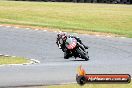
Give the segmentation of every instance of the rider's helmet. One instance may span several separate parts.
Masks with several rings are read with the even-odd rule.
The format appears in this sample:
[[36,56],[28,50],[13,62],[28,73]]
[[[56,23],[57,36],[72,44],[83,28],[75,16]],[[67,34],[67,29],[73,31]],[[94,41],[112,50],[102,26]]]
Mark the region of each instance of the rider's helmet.
[[61,32],[57,34],[58,39],[59,38],[63,38],[61,37],[66,35],[67,34],[63,32]]

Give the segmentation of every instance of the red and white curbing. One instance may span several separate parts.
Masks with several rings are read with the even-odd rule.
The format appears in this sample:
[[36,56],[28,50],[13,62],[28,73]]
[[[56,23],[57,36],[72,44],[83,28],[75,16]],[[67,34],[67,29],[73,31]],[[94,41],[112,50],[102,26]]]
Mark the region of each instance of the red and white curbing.
[[[0,65],[0,67],[3,66],[21,66],[26,65],[37,64],[41,62],[35,59],[31,59],[27,58],[24,59],[29,59],[31,61],[29,63],[17,64],[4,64]],[[0,56],[11,57],[15,57],[17,56],[13,56],[0,54]]]
[[6,26],[8,28],[12,26]]
[[16,26],[16,27],[13,28],[19,29],[20,28]]
[[[21,28],[19,27],[15,26],[17,27],[12,26],[8,26],[0,25],[1,28],[2,26],[5,27],[10,28],[8,27],[13,27],[17,29]],[[97,35],[99,34],[96,35],[94,36],[101,37],[105,35]],[[41,32],[47,32],[49,30],[44,30]],[[110,38],[113,36],[108,36],[110,35],[104,37]],[[55,33],[59,33],[63,31],[56,32],[58,31],[54,31]],[[36,29],[33,31],[38,31],[40,29]],[[127,37],[121,37],[119,38],[123,38],[123,39]],[[27,29],[32,29],[30,28],[24,28]]]

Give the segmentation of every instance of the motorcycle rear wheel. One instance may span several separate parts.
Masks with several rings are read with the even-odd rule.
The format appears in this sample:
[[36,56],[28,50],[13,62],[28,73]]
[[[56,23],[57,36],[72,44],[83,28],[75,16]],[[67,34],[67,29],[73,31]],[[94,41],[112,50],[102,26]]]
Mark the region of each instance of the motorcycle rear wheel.
[[66,53],[68,52],[64,52],[64,59],[69,59],[69,55]]

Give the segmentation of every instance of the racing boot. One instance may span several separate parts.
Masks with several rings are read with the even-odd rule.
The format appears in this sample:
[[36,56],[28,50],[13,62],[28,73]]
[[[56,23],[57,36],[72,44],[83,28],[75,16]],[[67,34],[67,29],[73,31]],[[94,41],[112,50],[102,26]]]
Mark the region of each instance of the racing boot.
[[79,39],[78,38],[79,43],[83,45],[85,49],[88,49],[89,47],[83,44],[81,40]]
[[82,45],[83,45],[85,49],[86,49],[90,48],[82,43]]

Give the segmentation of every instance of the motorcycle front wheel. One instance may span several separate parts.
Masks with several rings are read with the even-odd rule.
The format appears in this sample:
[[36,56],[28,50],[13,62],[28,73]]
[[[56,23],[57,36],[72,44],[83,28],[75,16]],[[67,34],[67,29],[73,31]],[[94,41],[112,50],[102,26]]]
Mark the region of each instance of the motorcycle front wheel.
[[89,56],[86,54],[85,56],[85,52],[84,54],[80,49],[77,49],[77,53],[80,54],[81,58],[84,59],[86,60],[84,61],[88,61],[89,60]]

